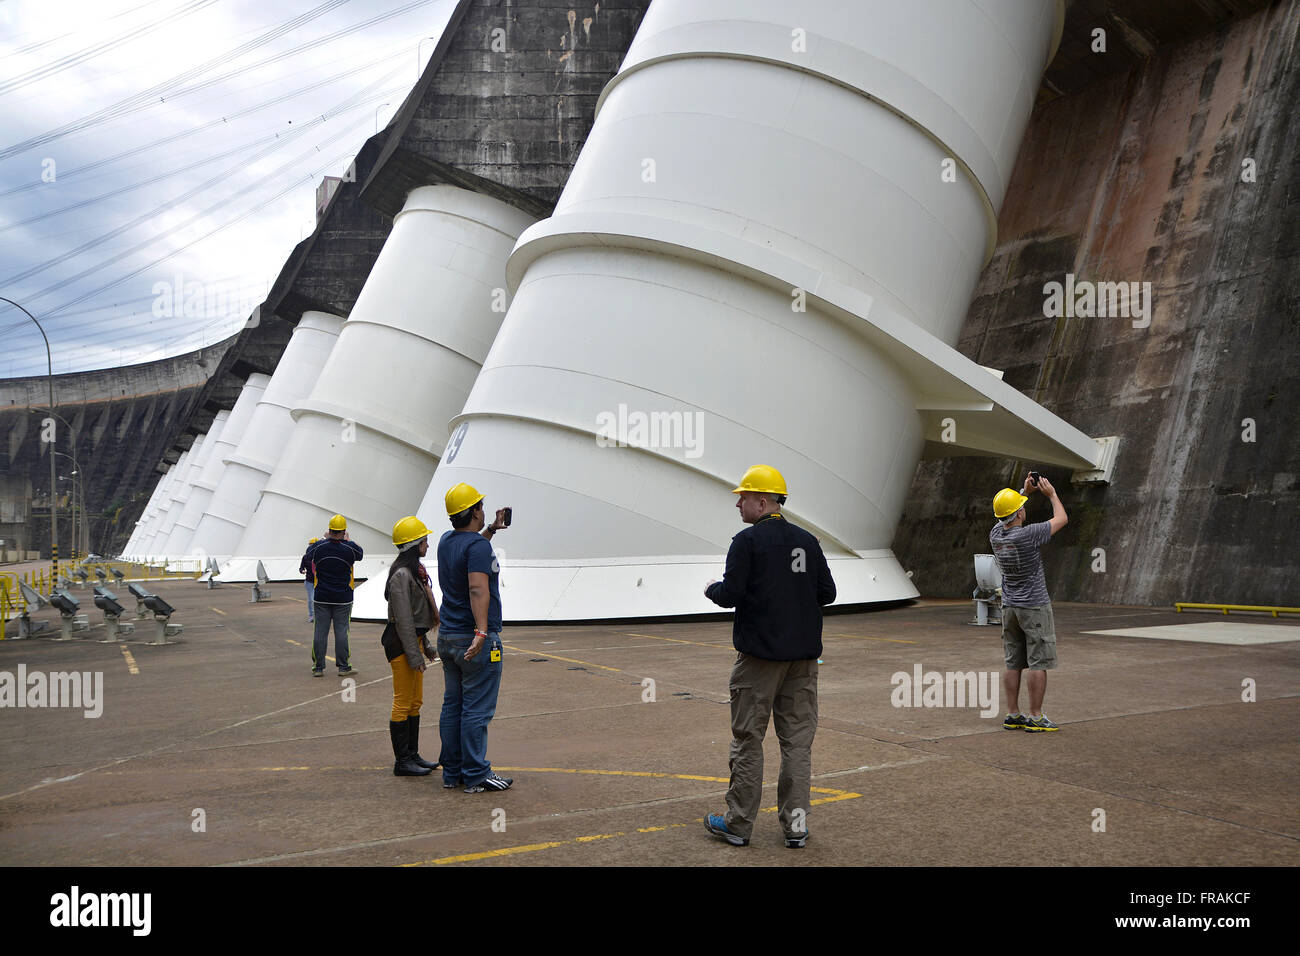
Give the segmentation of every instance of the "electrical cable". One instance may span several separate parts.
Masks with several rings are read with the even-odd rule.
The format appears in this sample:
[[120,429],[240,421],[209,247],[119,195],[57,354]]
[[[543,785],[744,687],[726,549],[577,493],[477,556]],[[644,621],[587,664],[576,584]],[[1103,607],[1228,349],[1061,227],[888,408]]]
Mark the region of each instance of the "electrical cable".
[[69,134],[150,104],[183,83],[264,45],[340,6],[349,0],[326,0],[326,2],[301,15],[281,24],[243,44],[110,106],[14,145],[0,150],[0,160],[57,140]]
[[213,4],[217,0],[190,0],[187,4],[163,17],[131,29],[118,36],[57,59],[18,76],[0,82],[0,96],[4,95],[45,78],[86,62],[98,56],[150,34],[161,28]]

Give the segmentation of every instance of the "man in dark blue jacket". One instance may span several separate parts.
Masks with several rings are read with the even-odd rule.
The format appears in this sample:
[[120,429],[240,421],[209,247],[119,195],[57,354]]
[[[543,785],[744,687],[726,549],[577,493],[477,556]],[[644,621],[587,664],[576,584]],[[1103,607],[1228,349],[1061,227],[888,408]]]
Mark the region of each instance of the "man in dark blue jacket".
[[331,622],[334,628],[336,657],[339,676],[347,676],[357,672],[350,664],[348,638],[353,598],[353,564],[363,557],[363,549],[348,539],[345,517],[336,514],[330,519],[328,536],[311,548],[310,556],[315,569],[314,613],[315,625],[312,658],[313,677],[323,677]]
[[778,782],[779,817],[788,848],[803,848],[808,834],[806,819],[810,803],[811,749],[817,725],[817,661],[822,651],[822,607],[835,601],[836,588],[817,538],[784,519],[780,510],[788,490],[782,474],[768,465],[750,467],[734,492],[740,496],[736,505],[748,527],[734,537],[728,553],[724,580],[710,582],[704,594],[717,605],[736,608],[732,642],[738,653],[729,681],[733,739],[730,750],[730,780],[726,813],[705,816],[707,832],[736,846],[748,845],[762,796],[763,742],[770,717],[774,721],[781,748],[781,766]]

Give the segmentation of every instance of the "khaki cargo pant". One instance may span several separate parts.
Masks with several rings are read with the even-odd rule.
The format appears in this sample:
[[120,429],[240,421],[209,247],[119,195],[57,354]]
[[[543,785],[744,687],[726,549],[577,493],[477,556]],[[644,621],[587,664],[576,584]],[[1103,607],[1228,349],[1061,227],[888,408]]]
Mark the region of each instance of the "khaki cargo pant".
[[740,837],[749,838],[761,804],[764,755],[763,742],[771,716],[780,742],[781,760],[777,795],[780,821],[785,835],[805,834],[810,800],[811,748],[817,726],[817,660],[770,661],[739,653],[730,677],[730,698],[733,738],[730,750],[730,784],[727,796],[726,827]]

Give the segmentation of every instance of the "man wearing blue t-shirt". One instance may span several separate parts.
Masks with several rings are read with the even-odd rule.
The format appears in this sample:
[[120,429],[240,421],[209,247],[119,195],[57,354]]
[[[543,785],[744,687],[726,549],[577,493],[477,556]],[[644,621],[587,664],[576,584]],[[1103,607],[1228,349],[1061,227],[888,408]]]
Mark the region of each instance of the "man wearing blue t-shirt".
[[495,522],[486,526],[482,494],[462,481],[449,490],[445,497],[446,510],[453,528],[442,536],[436,549],[441,598],[438,652],[443,664],[445,695],[440,718],[441,756],[444,788],[451,789],[463,781],[466,793],[507,790],[514,781],[495,774],[487,758],[487,726],[495,712],[502,671],[502,614],[498,586],[499,564],[490,542],[494,534],[506,525],[507,508],[497,510]]
[[[1053,615],[1040,550],[1069,521],[1065,509],[1049,480],[1032,472],[1020,493],[1006,487],[994,497],[994,513],[999,522],[990,531],[990,542],[1002,575],[1002,613],[1005,666],[1003,685],[1009,709],[1003,725],[1005,729],[1036,733],[1057,731],[1059,727],[1042,710],[1047,681],[1047,671],[1057,667],[1056,638]],[[1053,517],[1048,521],[1026,525],[1025,503],[1033,490],[1038,490],[1048,498],[1053,508]],[[1020,678],[1025,671],[1030,710],[1024,714],[1019,713]]]

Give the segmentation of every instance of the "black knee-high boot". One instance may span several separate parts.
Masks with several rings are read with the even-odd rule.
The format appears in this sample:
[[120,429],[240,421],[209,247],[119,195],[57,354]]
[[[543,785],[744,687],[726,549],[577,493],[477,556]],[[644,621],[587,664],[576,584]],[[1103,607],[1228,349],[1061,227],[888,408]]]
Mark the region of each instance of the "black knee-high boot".
[[420,756],[418,751],[419,739],[420,715],[411,715],[406,722],[409,728],[408,735],[409,752],[410,758],[413,763],[430,771],[439,767],[439,763],[431,763],[426,761]]
[[411,758],[412,750],[409,743],[410,730],[408,726],[409,722],[409,717],[407,721],[395,722],[390,720],[390,735],[395,756],[394,775],[401,776],[423,776],[431,773],[432,769],[415,763]]

